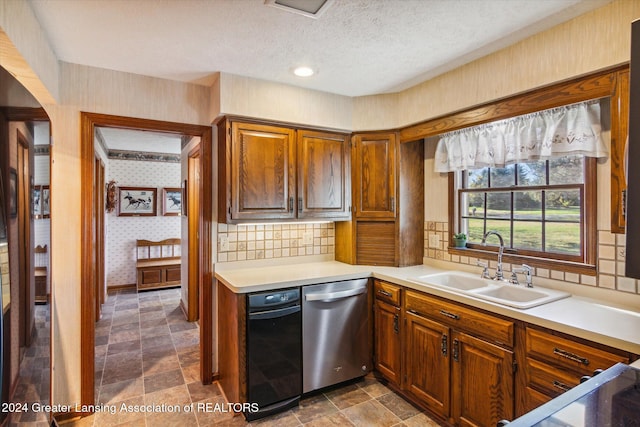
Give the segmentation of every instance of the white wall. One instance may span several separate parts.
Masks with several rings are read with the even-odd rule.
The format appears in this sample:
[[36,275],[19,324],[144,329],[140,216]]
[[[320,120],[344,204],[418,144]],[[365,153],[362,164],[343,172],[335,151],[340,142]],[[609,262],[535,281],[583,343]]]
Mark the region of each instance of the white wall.
[[181,237],[180,216],[162,216],[162,207],[161,200],[163,187],[180,187],[180,163],[124,160],[118,160],[110,159],[107,181],[115,180],[118,187],[152,187],[157,189],[157,216],[117,216],[117,210],[107,214],[106,246],[107,264],[106,268],[107,286],[136,284],[136,239],[143,239],[155,241],[171,238],[177,238]]

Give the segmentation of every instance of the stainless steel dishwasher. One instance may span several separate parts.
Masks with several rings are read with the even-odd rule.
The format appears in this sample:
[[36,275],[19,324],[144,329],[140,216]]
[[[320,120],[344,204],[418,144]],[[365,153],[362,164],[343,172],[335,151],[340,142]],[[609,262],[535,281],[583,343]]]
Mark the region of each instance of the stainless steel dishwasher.
[[303,304],[302,308],[303,380],[303,394],[312,391],[365,375],[371,368],[370,337],[370,311],[368,307],[368,279],[359,279],[305,286],[302,289]]

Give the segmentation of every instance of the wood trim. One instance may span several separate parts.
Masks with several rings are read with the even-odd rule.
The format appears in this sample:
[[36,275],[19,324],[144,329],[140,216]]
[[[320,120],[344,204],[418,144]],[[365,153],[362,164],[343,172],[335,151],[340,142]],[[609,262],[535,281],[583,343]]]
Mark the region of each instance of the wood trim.
[[[267,120],[257,118],[238,115],[223,115],[216,118],[212,123],[213,126],[218,126],[219,123],[223,121],[234,122],[240,122],[250,124],[254,124],[281,127],[292,128],[296,130],[307,130],[311,131],[335,133],[347,135],[351,135],[352,131],[348,130],[335,128],[316,126],[312,126],[296,123],[283,121]],[[363,131],[358,133],[364,133]]]
[[625,151],[626,141],[629,130],[629,109],[630,97],[629,90],[630,74],[628,68],[618,72],[616,76],[616,86],[612,94],[611,103],[611,148],[610,152],[611,166],[611,233],[625,233],[626,220],[623,207],[624,199],[623,192],[626,192],[627,185],[625,178]]
[[28,107],[2,107],[0,110],[5,117],[6,117],[7,121],[19,121],[23,122],[38,121],[51,121],[45,110],[41,107],[36,108]]
[[118,291],[129,290],[135,290],[136,288],[136,283],[133,283],[129,284],[117,285],[107,286],[106,290],[108,295],[112,295],[118,292]]
[[629,68],[627,64],[563,82],[540,88],[500,100],[491,102],[483,105],[426,121],[400,129],[400,142],[410,141],[428,137],[463,128],[564,105],[613,95],[616,84],[616,72]]
[[92,185],[93,180],[94,150],[94,135],[96,127],[122,128],[136,130],[149,130],[200,137],[203,163],[202,179],[203,185],[201,189],[202,201],[200,219],[201,236],[200,265],[200,345],[201,379],[204,384],[210,383],[212,378],[212,289],[213,269],[211,253],[211,231],[213,218],[212,205],[212,131],[210,126],[205,126],[94,113],[81,112],[81,225],[81,284],[80,301],[82,309],[81,314],[81,383],[80,400],[82,405],[91,405],[95,404],[94,393],[94,357],[95,353],[94,338],[95,327],[94,320],[95,299],[94,284],[95,267],[92,261],[92,242],[95,237],[92,224],[94,189]]

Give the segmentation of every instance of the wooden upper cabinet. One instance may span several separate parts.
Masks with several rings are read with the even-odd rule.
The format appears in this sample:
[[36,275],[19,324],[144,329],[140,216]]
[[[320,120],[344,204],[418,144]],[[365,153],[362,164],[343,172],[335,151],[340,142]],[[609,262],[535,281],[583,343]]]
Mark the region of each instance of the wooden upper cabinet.
[[356,218],[395,218],[396,212],[396,169],[395,165],[396,139],[395,133],[374,133],[354,135],[354,158],[355,214]]
[[286,219],[295,217],[295,130],[287,128],[256,124],[233,122],[231,128],[231,197],[230,216],[232,220],[257,219]]
[[298,179],[298,187],[297,214],[298,218],[314,218],[349,219],[351,206],[350,187],[350,151],[348,135],[304,130],[298,130],[297,135]]
[[297,128],[278,123],[268,123],[241,117],[226,117],[217,122],[218,168],[218,221],[234,223],[265,221],[263,222],[315,218],[324,220],[343,221],[351,219],[351,160],[350,134],[344,133]]

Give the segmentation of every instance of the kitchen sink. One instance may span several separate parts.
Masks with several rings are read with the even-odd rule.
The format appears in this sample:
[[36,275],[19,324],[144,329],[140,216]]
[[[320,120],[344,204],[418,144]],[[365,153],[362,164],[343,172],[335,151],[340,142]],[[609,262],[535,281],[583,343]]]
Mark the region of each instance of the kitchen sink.
[[543,288],[530,288],[509,284],[503,284],[490,287],[486,289],[478,289],[471,292],[477,297],[516,308],[524,309],[533,307],[568,297],[570,294],[566,292]]
[[412,280],[420,283],[465,291],[487,287],[490,285],[491,281],[466,273],[451,271],[450,272],[446,272],[420,276],[410,280]]
[[413,282],[445,288],[464,294],[496,303],[520,309],[527,309],[571,296],[567,292],[538,287],[528,288],[522,285],[517,285],[504,281],[496,281],[477,277],[469,273],[454,271],[450,271],[411,278]]

